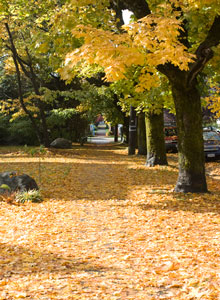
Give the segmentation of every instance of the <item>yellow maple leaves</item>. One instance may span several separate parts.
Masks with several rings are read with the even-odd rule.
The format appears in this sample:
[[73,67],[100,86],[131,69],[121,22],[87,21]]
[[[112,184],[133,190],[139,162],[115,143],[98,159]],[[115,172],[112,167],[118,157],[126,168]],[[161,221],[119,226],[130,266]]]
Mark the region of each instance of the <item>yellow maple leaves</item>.
[[144,66],[145,70],[139,80],[140,82],[137,91],[141,92],[146,89],[149,89],[156,86],[157,80],[152,76],[156,74],[156,66],[170,62],[182,70],[187,70],[189,63],[193,61],[194,56],[186,51],[186,47],[177,40],[181,30],[180,21],[175,18],[170,16],[164,17],[154,14],[122,27],[123,32],[119,34],[117,32],[95,28],[91,26],[79,25],[72,30],[72,34],[76,37],[83,40],[83,45],[66,55],[65,66],[59,72],[64,80],[70,80],[75,74],[73,70],[79,71],[82,63],[95,64],[100,65],[105,70],[107,81],[115,81],[126,78],[126,73],[129,67],[134,66]]
[[212,113],[214,113],[216,118],[220,118],[220,87],[216,86],[210,90],[213,92],[207,97],[205,99],[208,104],[208,106]]
[[[125,33],[118,35],[109,31],[105,31],[101,29],[97,29],[90,26],[79,25],[79,26],[71,32],[77,37],[80,38],[84,37],[84,43],[82,47],[75,50],[67,55],[65,62],[65,67],[60,71],[63,79],[68,79],[71,74],[69,71],[82,62],[86,61],[89,64],[97,64],[103,67],[105,71],[107,80],[112,81],[121,79],[125,77],[124,72],[125,74],[126,65],[138,64],[143,65],[145,60],[144,55],[135,48],[129,47],[129,43],[132,44],[127,33]],[[125,62],[122,57],[126,58]]]
[[205,10],[208,8],[209,10],[218,11],[219,11],[220,7],[220,1],[218,0],[178,0],[172,0],[162,5],[167,7],[172,5],[177,7],[181,7],[184,11],[188,11],[197,10],[197,11],[200,9]]
[[155,15],[150,15],[128,25],[122,26],[127,31],[133,40],[133,44],[140,49],[145,52],[146,61],[149,66],[156,66],[170,62],[178,67],[182,70],[188,70],[188,64],[192,61],[194,56],[186,51],[186,47],[181,43],[178,40],[180,33],[183,29],[181,27],[181,21],[172,16],[161,16],[157,14],[153,14]]
[[[10,120],[11,122],[15,120],[20,117],[25,116],[26,114],[21,105],[21,104],[18,99],[7,99],[5,100],[1,100],[0,110],[2,114],[6,115],[10,115]],[[34,118],[37,118],[38,116],[39,109],[38,107],[33,105],[33,100],[35,99],[43,100],[43,96],[34,95],[30,95],[26,97],[23,100],[29,112],[31,112]]]

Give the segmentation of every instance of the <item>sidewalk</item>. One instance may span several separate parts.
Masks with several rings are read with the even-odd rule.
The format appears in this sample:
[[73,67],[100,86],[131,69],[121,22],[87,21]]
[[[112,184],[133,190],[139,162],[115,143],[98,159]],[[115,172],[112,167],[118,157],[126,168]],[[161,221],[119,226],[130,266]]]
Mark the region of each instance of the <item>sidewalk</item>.
[[88,137],[88,141],[89,143],[102,144],[113,143],[114,141],[114,137],[107,137],[106,134],[106,129],[104,125],[103,126],[101,125],[102,126],[98,126],[98,128],[96,132],[96,135],[93,137]]

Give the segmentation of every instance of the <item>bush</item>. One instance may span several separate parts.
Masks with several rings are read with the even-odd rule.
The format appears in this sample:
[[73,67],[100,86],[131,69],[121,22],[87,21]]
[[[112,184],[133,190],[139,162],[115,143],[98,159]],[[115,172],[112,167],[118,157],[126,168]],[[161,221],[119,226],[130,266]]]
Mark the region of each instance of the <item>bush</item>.
[[9,118],[3,115],[0,115],[0,144],[3,145],[8,143],[9,129],[8,131],[9,125]]
[[9,127],[8,130],[7,144],[18,145],[25,145],[23,144],[32,145],[39,145],[39,142],[35,133],[35,132],[32,127],[31,121],[27,118],[19,118],[14,121],[8,124]]
[[19,118],[13,121],[14,122],[9,122],[9,117],[0,114],[0,144],[3,145],[25,145],[23,144],[32,145],[39,145],[39,143],[37,137],[33,128],[30,120],[26,117]]
[[86,133],[88,125],[88,121],[84,118],[74,109],[55,109],[53,110],[52,110],[47,118],[47,122],[50,133],[50,138],[51,140],[55,140],[57,138],[63,138],[76,142],[80,140],[80,138],[86,135]]

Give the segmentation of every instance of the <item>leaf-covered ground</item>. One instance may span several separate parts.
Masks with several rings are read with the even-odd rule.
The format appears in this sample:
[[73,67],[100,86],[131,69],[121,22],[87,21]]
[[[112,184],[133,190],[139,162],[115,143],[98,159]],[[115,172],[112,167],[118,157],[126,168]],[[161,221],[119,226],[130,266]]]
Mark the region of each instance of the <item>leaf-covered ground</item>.
[[144,164],[145,158],[141,156],[128,156],[125,148],[115,147],[98,147],[86,146],[66,150],[47,152],[44,158],[32,157],[21,152],[2,149],[0,153],[0,171],[15,170],[33,176],[40,185],[45,201],[39,204],[30,203],[19,205],[11,205],[5,202],[0,202],[0,299],[62,300],[67,299],[93,300],[97,299],[112,300],[142,299],[147,300],[166,299],[179,300],[210,299],[215,300],[220,299],[220,175],[219,162],[207,162],[207,177],[210,193],[201,195],[191,194],[184,195],[172,192],[178,175],[177,156],[169,154],[169,167],[147,168]]

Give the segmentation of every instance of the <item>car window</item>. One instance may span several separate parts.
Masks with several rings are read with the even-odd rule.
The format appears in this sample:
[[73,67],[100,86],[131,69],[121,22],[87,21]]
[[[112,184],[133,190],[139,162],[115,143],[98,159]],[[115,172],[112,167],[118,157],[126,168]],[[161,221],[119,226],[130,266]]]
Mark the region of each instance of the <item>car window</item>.
[[203,137],[205,141],[210,140],[216,140],[220,141],[220,137],[216,132],[210,131],[206,131],[208,132],[203,132]]

